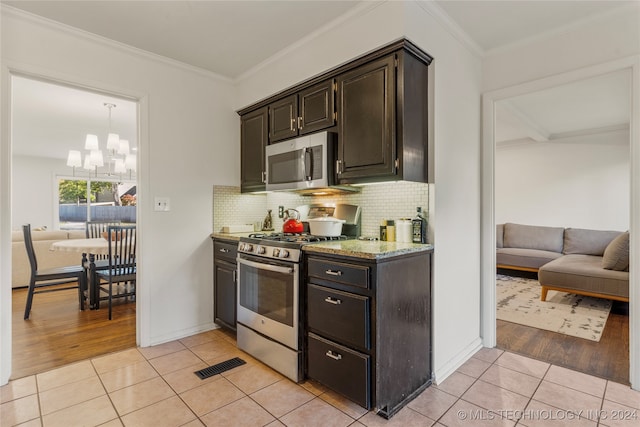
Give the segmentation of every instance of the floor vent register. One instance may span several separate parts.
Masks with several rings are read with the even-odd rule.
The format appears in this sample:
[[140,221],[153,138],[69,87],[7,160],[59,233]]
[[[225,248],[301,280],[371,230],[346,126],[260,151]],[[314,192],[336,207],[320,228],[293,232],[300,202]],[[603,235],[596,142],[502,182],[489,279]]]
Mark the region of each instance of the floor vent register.
[[198,371],[194,372],[199,378],[203,380],[226,371],[245,364],[247,363],[245,361],[237,357],[235,358],[213,365]]

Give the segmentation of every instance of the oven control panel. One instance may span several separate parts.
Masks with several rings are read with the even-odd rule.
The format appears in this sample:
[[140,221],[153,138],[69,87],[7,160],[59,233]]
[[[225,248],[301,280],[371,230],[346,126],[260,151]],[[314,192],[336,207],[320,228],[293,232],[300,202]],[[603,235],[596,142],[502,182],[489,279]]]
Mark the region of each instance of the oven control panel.
[[256,243],[240,242],[238,248],[238,252],[255,255],[267,258],[287,260],[287,261],[298,262],[301,256],[301,250],[297,248],[286,248],[276,247],[269,245],[264,245]]

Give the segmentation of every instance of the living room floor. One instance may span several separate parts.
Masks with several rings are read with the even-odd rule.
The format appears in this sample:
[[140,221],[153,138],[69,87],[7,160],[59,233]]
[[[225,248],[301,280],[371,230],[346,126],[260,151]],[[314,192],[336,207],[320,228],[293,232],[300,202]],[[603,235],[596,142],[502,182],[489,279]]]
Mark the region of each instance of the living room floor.
[[[72,425],[135,426],[335,426],[525,426],[562,425],[599,426],[640,425],[640,393],[624,385],[497,349],[482,349],[442,383],[428,388],[389,421],[352,403],[311,380],[297,385],[236,348],[234,336],[218,329],[153,347],[128,349],[15,380],[0,388],[0,425],[5,426],[68,426]],[[193,372],[234,357],[242,357],[246,364],[201,381]]]

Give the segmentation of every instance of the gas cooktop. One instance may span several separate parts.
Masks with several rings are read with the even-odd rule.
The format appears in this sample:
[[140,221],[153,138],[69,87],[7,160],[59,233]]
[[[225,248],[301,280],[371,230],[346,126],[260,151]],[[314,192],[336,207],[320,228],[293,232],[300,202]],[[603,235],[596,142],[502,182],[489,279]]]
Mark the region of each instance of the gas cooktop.
[[290,233],[278,232],[276,233],[253,233],[248,236],[249,239],[256,239],[268,241],[276,241],[298,243],[302,244],[306,243],[349,239],[349,237],[345,235],[335,236],[319,236],[306,233]]

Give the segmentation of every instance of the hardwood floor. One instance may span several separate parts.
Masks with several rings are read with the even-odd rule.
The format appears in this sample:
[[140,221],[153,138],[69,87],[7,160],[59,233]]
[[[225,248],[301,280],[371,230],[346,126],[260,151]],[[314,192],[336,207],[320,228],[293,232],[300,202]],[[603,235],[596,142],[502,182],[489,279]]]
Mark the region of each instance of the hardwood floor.
[[12,372],[11,379],[15,379],[49,370],[56,367],[136,346],[136,304],[131,302],[114,302],[113,319],[109,321],[106,303],[98,310],[78,310],[77,290],[69,290],[35,295],[30,320],[23,320],[27,289],[13,289],[12,326],[13,339],[12,356]]
[[608,319],[600,341],[596,342],[499,320],[497,322],[497,347],[509,351],[578,371],[624,384],[629,384],[629,326],[628,303],[614,302],[611,313]]

